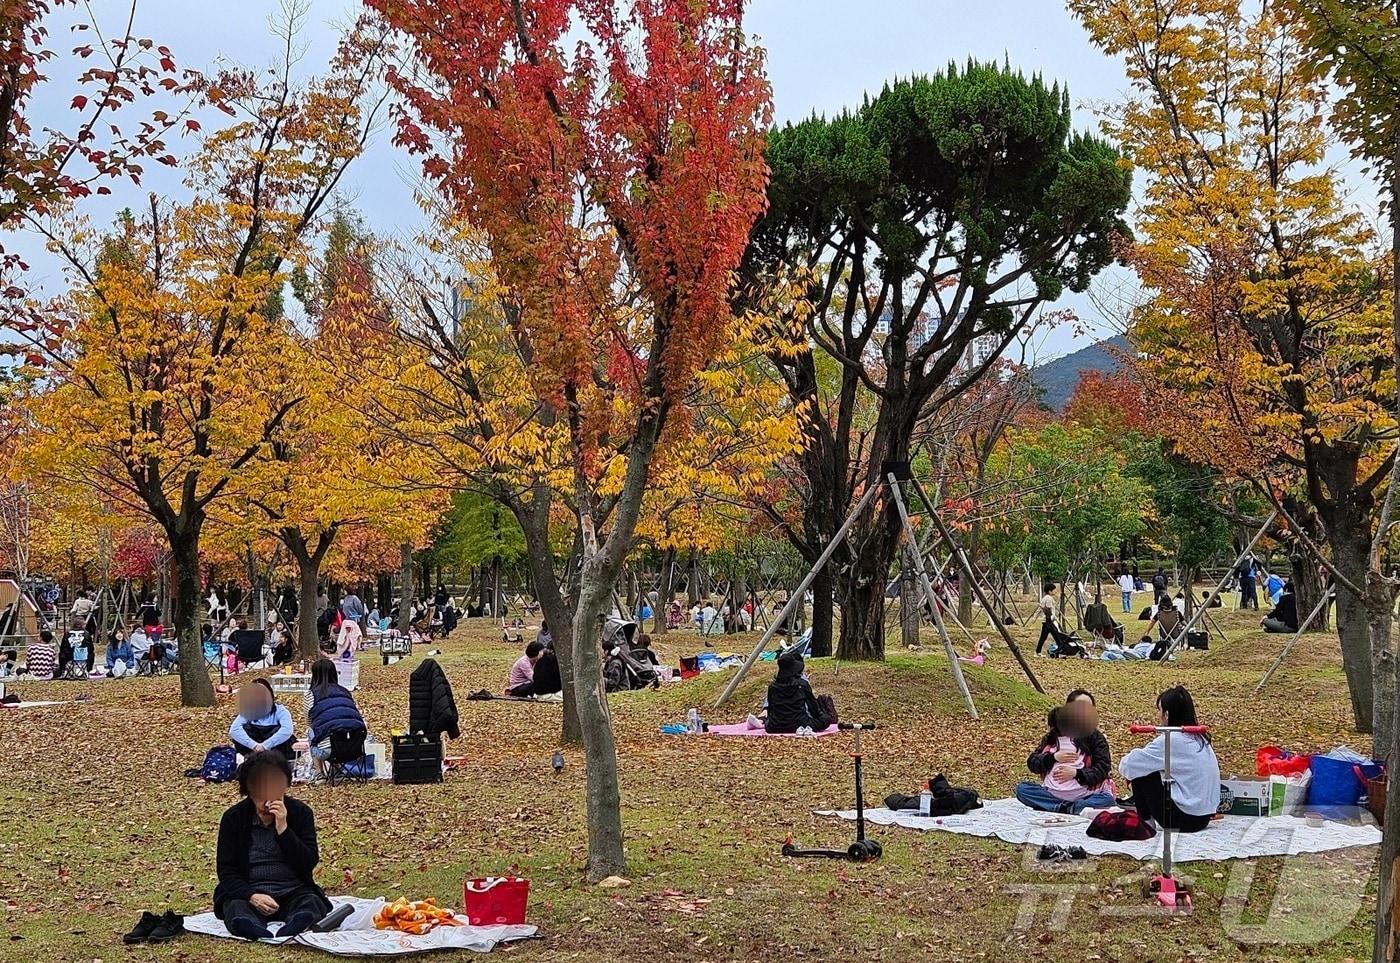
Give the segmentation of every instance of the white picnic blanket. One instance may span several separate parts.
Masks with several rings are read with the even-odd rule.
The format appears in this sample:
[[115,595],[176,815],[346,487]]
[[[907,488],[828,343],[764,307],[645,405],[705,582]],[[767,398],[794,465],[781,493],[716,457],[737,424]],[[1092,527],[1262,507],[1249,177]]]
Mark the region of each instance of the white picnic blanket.
[[[483,927],[466,925],[465,917],[457,917],[465,924],[459,927],[440,926],[420,937],[395,931],[374,929],[373,918],[387,900],[337,896],[332,902],[336,907],[350,903],[356,910],[337,931],[328,933],[305,933],[285,941],[271,941],[275,943],[290,942],[342,956],[393,956],[441,950],[466,950],[487,953],[500,943],[533,937],[538,929],[532,925],[493,926]],[[236,939],[211,912],[187,917],[184,924],[186,931],[219,938]],[[268,926],[275,934],[281,924],[273,923]]]
[[[983,808],[963,815],[934,818],[882,808],[865,810],[865,819],[872,824],[997,838],[1013,844],[1079,846],[1092,855],[1124,855],[1147,861],[1161,858],[1161,833],[1151,840],[1114,842],[1087,836],[1089,818],[1045,813],[1029,809],[1014,798],[986,801]],[[1382,833],[1375,825],[1351,825],[1326,820],[1321,827],[1310,827],[1305,819],[1293,816],[1261,817],[1225,816],[1197,834],[1173,833],[1173,859],[1178,862],[1202,860],[1214,861],[1276,855],[1296,855],[1380,844]],[[855,811],[826,811],[816,813],[854,821]]]

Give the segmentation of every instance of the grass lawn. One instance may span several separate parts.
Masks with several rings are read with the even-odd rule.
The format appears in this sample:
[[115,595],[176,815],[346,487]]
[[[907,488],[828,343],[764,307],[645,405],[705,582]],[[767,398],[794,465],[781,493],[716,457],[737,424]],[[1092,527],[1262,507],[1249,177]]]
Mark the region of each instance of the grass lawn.
[[[1049,960],[1368,959],[1376,870],[1373,850],[1185,867],[1197,887],[1197,914],[1186,919],[1144,915],[1138,885],[1147,867],[1127,859],[1101,858],[1065,871],[1038,867],[1032,855],[995,840],[877,828],[886,856],[875,864],[782,860],[777,851],[789,832],[806,845],[845,845],[853,827],[809,814],[816,808],[849,808],[853,793],[847,736],[816,741],[703,739],[659,735],[658,727],[698,705],[708,721],[734,721],[758,703],[773,668],[760,664],[725,711],[708,710],[728,672],[610,700],[619,742],[631,886],[613,891],[589,887],[580,876],[586,837],[579,753],[557,777],[549,767],[559,728],[559,706],[465,701],[471,689],[499,689],[517,652],[480,620],[460,626],[439,657],[455,687],[464,733],[448,752],[468,759],[439,786],[296,787],[316,811],[321,847],[320,881],[331,895],[436,897],[456,905],[464,876],[516,871],[532,879],[531,918],[545,938],[496,953],[549,960]],[[92,702],[0,713],[0,899],[5,936],[0,961],[269,960],[308,953],[188,936],[164,947],[124,948],[119,939],[143,909],[203,910],[211,897],[216,822],[236,791],[182,777],[225,732],[235,709],[230,695],[208,711],[179,708],[177,680],[173,678],[92,683],[23,684],[13,687],[30,701],[92,694]],[[1043,727],[1046,709],[1072,687],[1085,686],[1098,695],[1103,727],[1117,755],[1142,742],[1125,727],[1149,719],[1156,690],[1181,681],[1193,689],[1227,773],[1252,774],[1255,747],[1269,741],[1304,750],[1370,743],[1351,730],[1335,635],[1308,637],[1261,696],[1252,690],[1285,638],[1258,633],[1256,613],[1223,613],[1229,639],[1169,666],[1032,659],[1051,699],[1035,694],[999,641],[987,666],[965,668],[982,718],[968,720],[940,652],[896,653],[882,666],[809,661],[815,689],[833,694],[844,719],[875,719],[882,727],[866,741],[866,793],[869,804],[940,772],[990,798],[1010,794]],[[358,699],[376,735],[407,725],[407,678],[420,655],[388,668],[366,653]],[[695,651],[700,638],[688,631],[664,636],[657,647],[671,659]],[[718,649],[746,649],[756,638],[716,639]],[[1029,654],[1038,625],[1013,629]]]

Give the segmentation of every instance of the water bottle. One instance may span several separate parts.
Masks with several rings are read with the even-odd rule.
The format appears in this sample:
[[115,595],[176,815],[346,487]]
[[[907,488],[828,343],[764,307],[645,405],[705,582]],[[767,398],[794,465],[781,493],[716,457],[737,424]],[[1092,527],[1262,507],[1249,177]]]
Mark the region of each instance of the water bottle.
[[932,793],[926,786],[920,793],[919,806],[919,814],[925,816],[931,815]]
[[697,708],[693,707],[689,709],[687,717],[687,729],[693,734],[698,734],[701,730],[701,725],[700,716]]

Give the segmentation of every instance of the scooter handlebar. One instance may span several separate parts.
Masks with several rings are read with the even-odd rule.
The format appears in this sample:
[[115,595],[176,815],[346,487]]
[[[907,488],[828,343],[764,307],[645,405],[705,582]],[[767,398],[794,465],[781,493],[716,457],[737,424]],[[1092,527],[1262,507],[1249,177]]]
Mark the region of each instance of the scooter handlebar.
[[1132,725],[1128,728],[1132,734],[1147,734],[1165,731],[1178,731],[1190,734],[1201,735],[1208,733],[1208,727],[1199,725],[1175,727],[1167,726],[1163,727],[1148,725]]
[[844,731],[851,730],[868,731],[876,729],[876,724],[872,722],[856,723],[842,722],[838,722],[837,728]]

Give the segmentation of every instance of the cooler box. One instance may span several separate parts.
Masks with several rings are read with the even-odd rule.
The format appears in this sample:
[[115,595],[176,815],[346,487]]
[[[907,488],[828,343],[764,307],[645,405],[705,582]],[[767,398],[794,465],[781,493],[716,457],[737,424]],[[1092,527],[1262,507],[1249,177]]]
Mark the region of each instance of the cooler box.
[[393,736],[392,781],[396,784],[419,784],[442,782],[443,746],[439,739],[432,739],[419,735]]
[[358,659],[347,661],[338,658],[335,662],[339,685],[349,691],[357,690],[360,674],[360,663]]

